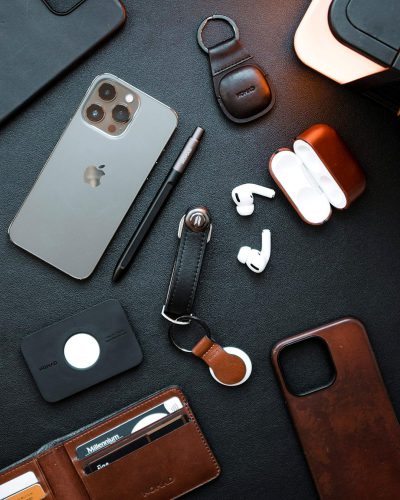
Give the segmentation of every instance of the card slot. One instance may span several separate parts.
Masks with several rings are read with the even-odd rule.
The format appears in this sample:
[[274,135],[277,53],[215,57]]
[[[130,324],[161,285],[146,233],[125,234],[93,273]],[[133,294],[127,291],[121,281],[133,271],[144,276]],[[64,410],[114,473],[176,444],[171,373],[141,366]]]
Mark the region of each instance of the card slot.
[[[169,422],[174,420],[184,415],[189,420],[192,418],[188,411],[184,408],[183,408],[171,414],[170,414],[159,420],[133,433],[129,436],[123,438],[101,450],[92,454],[83,460],[79,461],[83,469],[90,463],[101,458],[122,447],[137,440],[141,440],[142,437],[145,437],[156,429],[168,425]],[[152,441],[150,439],[146,439],[146,444]]]
[[[65,441],[64,446],[69,456],[72,464],[81,459],[77,455],[77,449],[101,435],[115,429],[122,424],[140,415],[171,398],[176,397],[180,400],[183,405],[187,407],[187,402],[185,396],[178,387],[172,387],[165,390],[160,391],[154,395],[143,400],[119,412],[114,415],[94,424],[71,438]],[[190,409],[188,410],[190,416]]]
[[91,474],[85,474],[82,468],[80,472],[81,478],[92,500],[109,500],[109,491],[112,486],[113,496],[119,500],[130,500],[134,498],[145,498],[154,492],[156,500],[175,498],[213,479],[219,475],[220,469],[194,420],[190,420],[182,426],[156,439]]
[[[21,476],[29,472],[33,472],[37,479],[37,484],[40,484],[44,491],[46,500],[54,500],[55,498],[37,459],[36,457],[32,459],[19,465],[0,474],[0,494],[3,490],[1,488],[4,484]],[[10,496],[12,495],[7,495],[6,498]],[[26,489],[26,487],[20,490]],[[1,494],[0,498],[2,498]]]
[[187,424],[189,421],[187,416],[184,414],[182,415],[176,415],[174,419],[169,419],[163,424],[153,428],[138,436],[137,436],[106,451],[100,456],[93,459],[83,468],[86,475],[98,472],[100,470],[119,460],[121,460],[126,456],[153,442]]

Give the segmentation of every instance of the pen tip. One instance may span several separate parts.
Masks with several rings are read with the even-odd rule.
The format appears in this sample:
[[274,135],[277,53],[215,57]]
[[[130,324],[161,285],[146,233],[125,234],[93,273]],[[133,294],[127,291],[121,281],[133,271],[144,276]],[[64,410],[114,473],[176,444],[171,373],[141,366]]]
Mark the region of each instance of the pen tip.
[[197,127],[194,132],[192,138],[199,141],[202,137],[204,133],[204,129],[201,127]]
[[114,282],[118,282],[122,275],[122,269],[118,267],[114,272],[112,277],[112,281]]

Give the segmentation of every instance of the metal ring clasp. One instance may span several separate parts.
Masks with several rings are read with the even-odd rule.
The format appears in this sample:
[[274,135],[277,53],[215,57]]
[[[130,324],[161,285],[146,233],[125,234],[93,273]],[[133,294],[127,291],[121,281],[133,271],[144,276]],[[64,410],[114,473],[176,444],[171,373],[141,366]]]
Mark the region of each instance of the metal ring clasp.
[[[189,325],[192,321],[199,325],[201,329],[202,329],[204,333],[203,337],[206,336],[214,342],[214,339],[212,338],[210,330],[206,322],[195,316],[191,315],[185,315],[180,317],[176,319],[178,320],[172,322],[178,325]],[[192,353],[192,351],[181,346],[175,341],[173,330],[174,326],[172,324],[169,329],[169,337],[173,345],[178,349],[183,352],[188,353]]]
[[[181,321],[180,318],[174,319],[167,315],[165,311],[165,304],[162,309],[161,314],[165,319],[172,323],[176,325],[186,326],[190,324],[190,320]],[[188,315],[187,318],[190,318],[191,316],[192,315]]]
[[232,19],[228,17],[223,15],[216,14],[206,18],[200,25],[197,32],[197,40],[199,45],[204,52],[208,53],[209,49],[204,44],[202,35],[205,28],[208,23],[213,20],[222,20],[226,22],[230,25],[233,30],[235,39],[239,41],[239,30],[236,24]]

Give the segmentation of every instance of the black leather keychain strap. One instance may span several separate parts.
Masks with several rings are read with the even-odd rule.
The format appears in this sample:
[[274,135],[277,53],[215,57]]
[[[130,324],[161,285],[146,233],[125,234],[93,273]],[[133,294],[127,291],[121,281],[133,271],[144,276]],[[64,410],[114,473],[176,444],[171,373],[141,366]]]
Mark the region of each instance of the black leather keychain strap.
[[253,58],[252,57],[243,46],[239,40],[235,38],[231,38],[215,46],[208,49],[208,51],[212,75],[214,77],[231,70],[238,66],[243,64]]
[[209,211],[206,207],[197,207],[188,210],[181,220],[178,235],[180,240],[176,255],[165,304],[162,313],[164,317],[170,321],[175,322],[177,317],[191,314],[198,284],[203,260],[207,244],[210,239],[212,227]]

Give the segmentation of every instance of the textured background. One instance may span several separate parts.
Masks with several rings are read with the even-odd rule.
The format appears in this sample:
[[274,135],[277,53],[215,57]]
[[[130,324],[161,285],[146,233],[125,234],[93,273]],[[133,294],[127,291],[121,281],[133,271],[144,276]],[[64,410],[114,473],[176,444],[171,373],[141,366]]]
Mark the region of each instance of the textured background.
[[[230,498],[309,499],[317,495],[271,368],[269,353],[276,340],[349,314],[364,321],[394,407],[400,415],[400,346],[399,337],[400,219],[400,147],[398,122],[385,110],[301,65],[293,52],[293,34],[309,3],[305,0],[275,1],[125,0],[129,18],[124,29],[1,129],[0,246],[1,305],[0,316],[0,467],[8,465],[48,442],[171,383],[183,387],[222,467],[222,477],[192,494],[192,498]],[[8,226],[94,76],[104,72],[114,73],[176,109],[180,117],[179,127],[166,152],[132,208],[91,279],[84,282],[76,282],[13,246],[7,238]],[[105,299],[119,298],[137,332],[146,357],[140,367],[57,404],[47,404],[41,398],[22,359],[19,348],[21,337]],[[315,228],[304,224],[279,192],[274,201],[258,199],[254,216],[240,219],[229,196],[232,188],[247,181],[274,186],[267,172],[267,159],[276,148],[291,145],[294,137],[315,122],[327,122],[338,129],[364,167],[368,180],[367,192],[346,212],[335,211],[329,223]],[[243,347],[255,363],[253,375],[244,386],[228,389],[215,383],[201,363],[176,351],[168,342],[166,322],[160,316],[177,242],[176,233],[179,220],[189,204],[208,204],[214,219],[214,231],[205,262],[195,311],[207,320],[222,344]],[[214,101],[206,57],[197,46],[195,35],[200,20],[213,13],[223,13],[237,20],[244,43],[270,75],[277,89],[277,104],[269,115],[247,126],[237,126],[224,118]],[[184,142],[196,125],[202,125],[207,133],[197,155],[137,257],[127,279],[116,285],[111,284],[111,270]],[[259,247],[262,228],[270,228],[273,236],[273,254],[266,272],[256,276],[236,261],[237,249],[244,244]]]

